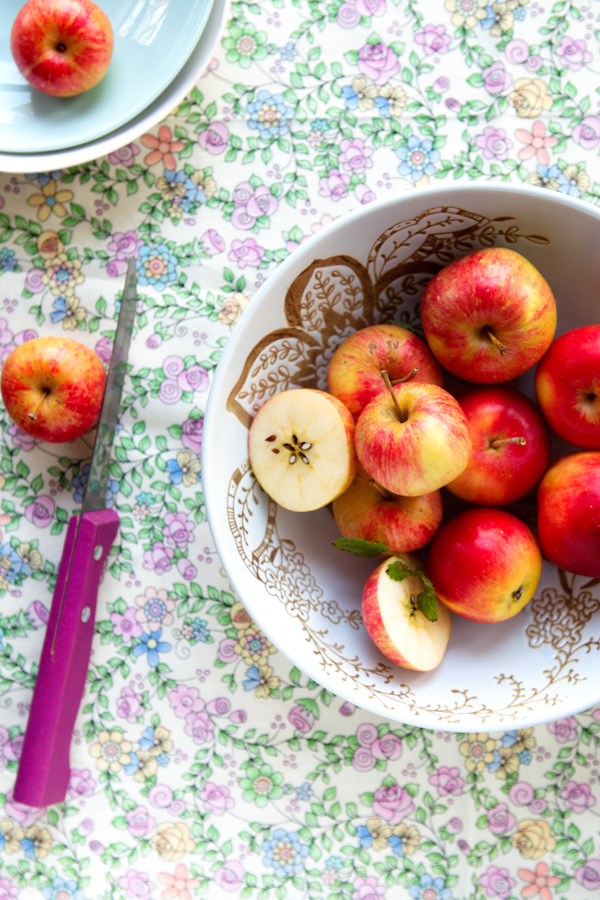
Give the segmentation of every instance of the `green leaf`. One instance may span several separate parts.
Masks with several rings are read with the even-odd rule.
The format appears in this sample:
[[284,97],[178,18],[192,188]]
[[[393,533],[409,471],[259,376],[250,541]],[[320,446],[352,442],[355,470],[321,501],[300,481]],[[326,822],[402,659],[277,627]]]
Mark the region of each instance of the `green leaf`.
[[438,611],[437,598],[433,584],[421,568],[411,569],[403,559],[399,558],[393,561],[386,569],[387,574],[392,580],[401,581],[408,577],[412,576],[416,577],[420,580],[423,590],[416,596],[417,607],[429,621],[436,621],[439,615]]
[[392,555],[392,552],[386,544],[381,542],[375,542],[357,538],[340,537],[333,542],[333,546],[344,551],[350,552],[359,557],[368,558],[384,555]]

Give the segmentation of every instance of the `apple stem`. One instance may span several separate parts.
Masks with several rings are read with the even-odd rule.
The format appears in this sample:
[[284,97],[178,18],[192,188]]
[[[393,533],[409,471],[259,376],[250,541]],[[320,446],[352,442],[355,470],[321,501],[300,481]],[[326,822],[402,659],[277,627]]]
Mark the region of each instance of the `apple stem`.
[[500,352],[500,354],[504,356],[507,351],[507,347],[499,341],[489,326],[486,326],[484,330],[487,335],[497,348]]
[[387,371],[388,370],[382,370],[380,373],[389,391],[393,401],[400,422],[403,423],[406,421],[407,417],[403,412],[399,404]]
[[34,421],[37,419],[37,413],[41,405],[51,391],[45,388],[33,411],[29,412],[28,415],[31,420]]
[[523,435],[518,437],[502,438],[497,438],[490,441],[490,447],[496,449],[508,443],[513,443],[518,444],[522,446],[526,446],[526,439]]
[[373,487],[387,500],[392,500],[393,495],[388,492],[384,487],[379,484],[373,479],[369,479],[369,484]]
[[393,386],[398,384],[405,383],[411,380],[416,376],[418,372],[418,368],[414,367],[408,374],[403,377],[396,379],[392,380],[391,383]]

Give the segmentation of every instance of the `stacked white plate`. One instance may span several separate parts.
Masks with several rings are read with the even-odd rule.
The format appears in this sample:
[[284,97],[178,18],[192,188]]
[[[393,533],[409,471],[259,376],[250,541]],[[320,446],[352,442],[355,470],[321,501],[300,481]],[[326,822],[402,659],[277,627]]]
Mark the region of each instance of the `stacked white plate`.
[[32,89],[18,71],[11,54],[9,39],[11,25],[24,0],[3,0],[3,29],[0,35],[0,170],[6,172],[29,173],[55,170],[97,159],[124,146],[167,116],[184,97],[207,67],[225,19],[227,0],[102,0],[101,4],[112,24],[114,35],[114,50],[110,68],[103,80],[92,90],[73,98],[52,98]]

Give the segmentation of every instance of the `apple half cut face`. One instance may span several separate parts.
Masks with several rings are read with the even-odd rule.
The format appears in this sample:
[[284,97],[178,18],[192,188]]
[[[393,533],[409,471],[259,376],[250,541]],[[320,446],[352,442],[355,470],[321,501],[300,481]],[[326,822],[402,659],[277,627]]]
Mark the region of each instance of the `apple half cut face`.
[[402,667],[419,671],[430,671],[439,665],[446,651],[451,631],[451,612],[442,604],[438,604],[438,618],[434,621],[429,621],[418,608],[416,599],[423,587],[418,576],[411,574],[401,581],[393,580],[387,572],[388,566],[399,560],[408,564],[413,571],[420,568],[420,562],[408,554],[401,557],[391,556],[381,563],[368,578],[362,595],[362,614],[366,630],[377,647],[390,661]]
[[250,426],[248,440],[250,464],[259,483],[269,496],[282,507],[294,511],[311,511],[325,506],[345,490],[353,481],[356,471],[356,456],[354,446],[354,419],[343,403],[325,392],[314,389],[289,389],[274,395],[260,408]]

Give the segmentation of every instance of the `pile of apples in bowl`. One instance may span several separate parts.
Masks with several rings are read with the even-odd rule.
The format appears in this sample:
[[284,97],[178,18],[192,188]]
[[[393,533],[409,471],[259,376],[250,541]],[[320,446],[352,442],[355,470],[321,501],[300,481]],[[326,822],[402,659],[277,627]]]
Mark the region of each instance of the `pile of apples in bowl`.
[[558,718],[594,705],[600,698],[594,662],[600,643],[600,264],[595,248],[600,236],[600,212],[585,203],[549,191],[503,185],[473,185],[419,189],[351,213],[300,246],[265,283],[233,332],[213,383],[205,421],[202,464],[206,507],[217,549],[235,592],[266,635],[296,666],[336,696],[394,721],[456,731],[515,727]]

